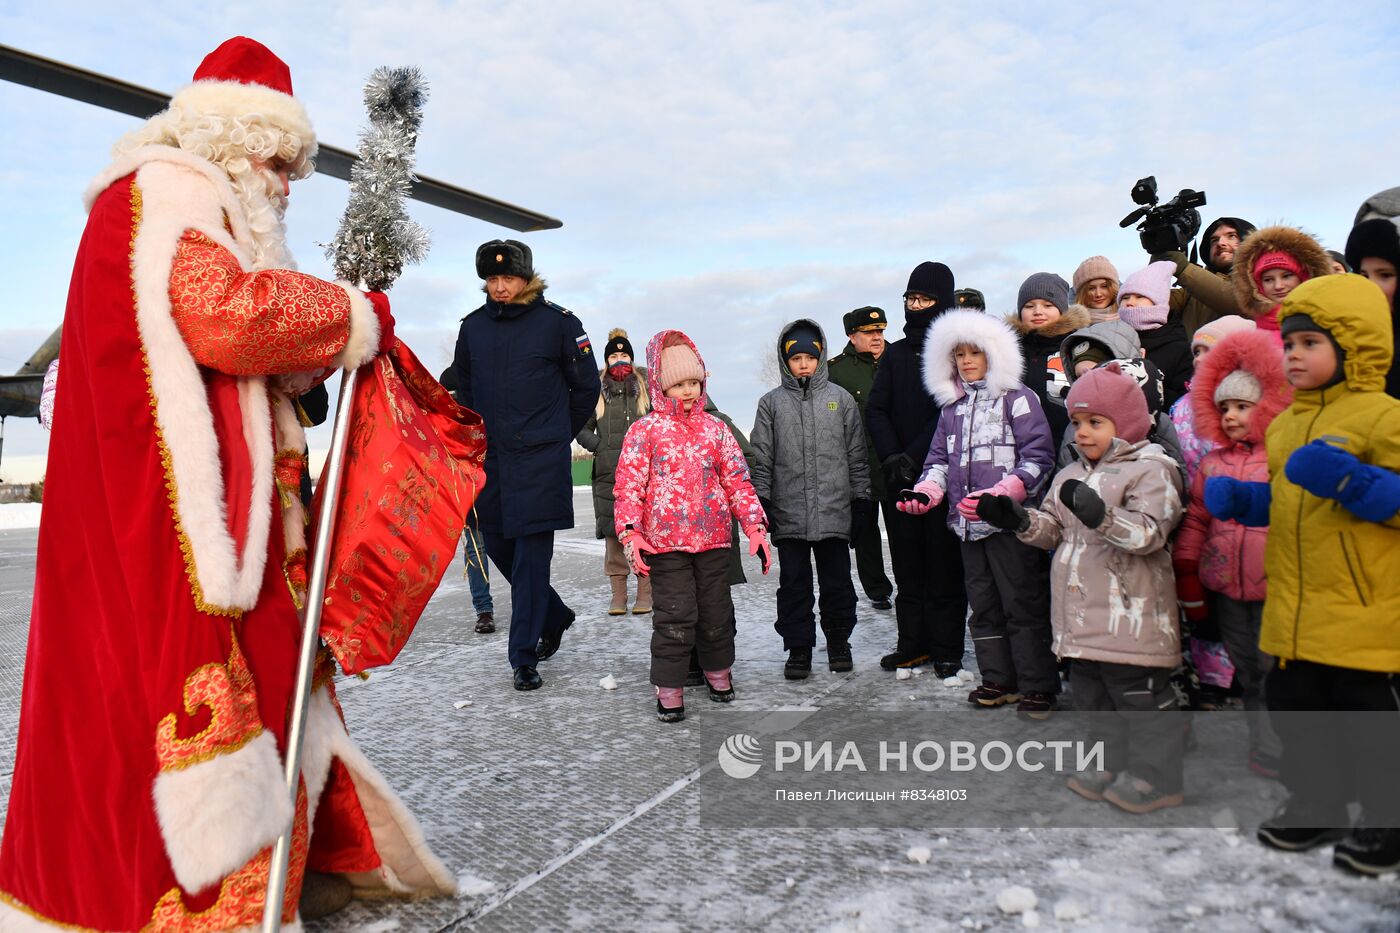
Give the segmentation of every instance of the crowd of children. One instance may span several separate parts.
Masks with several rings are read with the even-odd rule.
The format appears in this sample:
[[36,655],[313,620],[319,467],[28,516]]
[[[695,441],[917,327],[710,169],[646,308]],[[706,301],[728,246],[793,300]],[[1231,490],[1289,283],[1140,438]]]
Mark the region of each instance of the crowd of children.
[[[777,627],[787,653],[786,678],[810,676],[818,606],[830,670],[849,671],[856,600],[848,548],[872,523],[871,471],[878,471],[902,521],[932,521],[956,539],[979,680],[967,700],[980,708],[1013,704],[1026,717],[1043,720],[1059,707],[1064,674],[1073,710],[1135,715],[1095,718],[1107,751],[1104,770],[1075,773],[1068,789],[1136,814],[1182,803],[1185,730],[1172,712],[1189,703],[1211,709],[1233,684],[1247,713],[1250,769],[1283,780],[1291,797],[1258,837],[1276,848],[1297,851],[1337,839],[1336,864],[1369,874],[1400,869],[1400,796],[1393,792],[1400,746],[1400,718],[1389,720],[1390,736],[1303,729],[1284,710],[1400,711],[1400,400],[1395,399],[1394,300],[1400,238],[1391,219],[1359,223],[1344,259],[1362,274],[1335,274],[1332,257],[1302,230],[1271,226],[1242,237],[1231,276],[1241,314],[1216,314],[1188,333],[1172,293],[1173,261],[1156,261],[1123,280],[1103,256],[1084,261],[1070,283],[1049,271],[1028,276],[1007,319],[954,306],[951,278],[931,296],[915,286],[934,277],[925,262],[916,270],[905,303],[916,320],[922,390],[936,415],[920,470],[893,454],[874,464],[857,401],[827,378],[828,344],[820,325],[805,319],[784,326],[777,347],[783,383],[759,401],[748,464],[724,425],[704,412],[705,370],[692,343],[676,330],[657,334],[648,350],[652,413],[628,423],[616,469],[614,529],[631,568],[655,581],[652,681],[662,721],[684,718],[685,658],[695,646],[712,700],[733,700],[734,623],[726,573],[732,515],[767,572],[769,535],[779,551]],[[929,662],[931,651],[910,649],[903,619],[892,667]],[[1362,821],[1353,828],[1346,809],[1360,801]],[[1180,689],[1184,670],[1195,670],[1191,694]]]

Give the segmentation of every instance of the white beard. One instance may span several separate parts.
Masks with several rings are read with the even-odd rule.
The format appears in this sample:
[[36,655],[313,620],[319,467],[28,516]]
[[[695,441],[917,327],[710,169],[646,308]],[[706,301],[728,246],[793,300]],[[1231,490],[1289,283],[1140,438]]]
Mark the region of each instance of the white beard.
[[287,201],[281,190],[281,181],[275,174],[264,171],[260,172],[250,168],[244,172],[229,175],[237,197],[243,207],[253,242],[253,269],[296,269],[296,264],[287,247],[284,217]]

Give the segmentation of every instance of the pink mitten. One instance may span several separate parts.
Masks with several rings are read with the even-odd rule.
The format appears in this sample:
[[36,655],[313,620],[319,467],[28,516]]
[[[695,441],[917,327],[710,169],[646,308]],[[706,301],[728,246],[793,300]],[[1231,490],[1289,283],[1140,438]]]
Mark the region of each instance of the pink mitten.
[[640,577],[649,575],[650,569],[642,555],[646,553],[656,553],[654,549],[641,534],[634,531],[626,536],[626,540],[623,542],[625,554],[635,574]]
[[974,491],[960,501],[957,505],[958,512],[970,521],[978,519],[976,508],[978,499],[984,495],[1003,495],[1007,496],[1017,503],[1023,503],[1027,494],[1024,484],[1020,478],[1013,474],[1005,477],[993,486],[985,489]]
[[943,501],[944,489],[931,481],[924,481],[915,485],[912,490],[906,490],[901,493],[896,503],[896,508],[901,511],[912,515],[923,515]]
[[763,575],[768,575],[771,565],[771,551],[766,533],[763,529],[758,528],[748,534],[749,548],[750,555],[759,557]]

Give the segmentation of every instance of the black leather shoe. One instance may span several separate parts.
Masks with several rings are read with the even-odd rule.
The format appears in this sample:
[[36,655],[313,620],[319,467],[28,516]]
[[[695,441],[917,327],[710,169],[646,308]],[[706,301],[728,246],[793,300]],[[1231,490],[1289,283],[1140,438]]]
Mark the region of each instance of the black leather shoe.
[[933,666],[936,676],[943,679],[957,675],[962,668],[960,661],[936,661]]
[[514,671],[514,686],[516,690],[525,691],[537,689],[542,686],[543,681],[533,666],[523,665]]
[[812,648],[790,648],[788,659],[784,667],[784,675],[786,679],[793,680],[806,679],[811,673]]
[[556,654],[559,649],[564,632],[571,627],[576,617],[575,613],[571,610],[567,610],[567,618],[562,627],[557,632],[544,634],[539,640],[536,653],[538,662],[545,660]]
[[1354,831],[1350,837],[1337,843],[1334,852],[1333,865],[1354,873],[1376,876],[1393,873],[1400,869],[1400,829],[1388,828],[1362,828]]
[[874,609],[884,611],[889,611],[892,607],[891,600],[887,597],[879,597],[871,600]]

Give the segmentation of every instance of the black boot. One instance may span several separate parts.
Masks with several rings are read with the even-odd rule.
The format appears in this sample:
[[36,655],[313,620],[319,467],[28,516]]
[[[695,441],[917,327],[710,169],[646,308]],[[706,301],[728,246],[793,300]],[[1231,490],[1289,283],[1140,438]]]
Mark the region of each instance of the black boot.
[[844,640],[838,641],[833,641],[829,639],[827,643],[828,665],[831,672],[850,672],[853,668],[853,660],[851,648],[848,641]]
[[670,723],[679,722],[685,719],[685,711],[684,706],[670,708],[663,706],[659,698],[657,700],[657,712],[658,720],[665,723]]
[[896,650],[883,656],[880,661],[881,668],[887,671],[892,671],[898,668],[911,668],[927,662],[930,656],[925,652],[906,651],[897,647]]
[[685,686],[689,687],[705,685],[706,681],[699,663],[698,653],[698,649],[692,649],[688,670],[685,682]]
[[1326,819],[1311,811],[1301,812],[1296,807],[1291,810],[1286,802],[1272,817],[1262,822],[1257,831],[1257,837],[1261,843],[1284,851],[1299,852],[1309,850],[1344,838],[1348,832],[1338,824],[1345,824],[1345,814],[1339,812],[1334,819]]
[[811,673],[812,648],[807,647],[790,649],[788,659],[784,667],[784,677],[789,680],[799,680],[806,679]]
[[533,666],[523,665],[514,671],[514,689],[522,691],[536,690],[542,685],[542,679]]
[[576,617],[574,611],[566,609],[566,620],[559,630],[552,633],[547,633],[540,638],[537,645],[537,660],[542,661],[552,657],[559,649],[564,632],[571,627]]
[[961,661],[936,661],[933,666],[936,676],[941,679],[945,679],[949,677],[956,676],[962,668]]
[[1363,828],[1355,830],[1351,836],[1335,845],[1333,865],[1354,873],[1376,876],[1400,871],[1400,828]]

